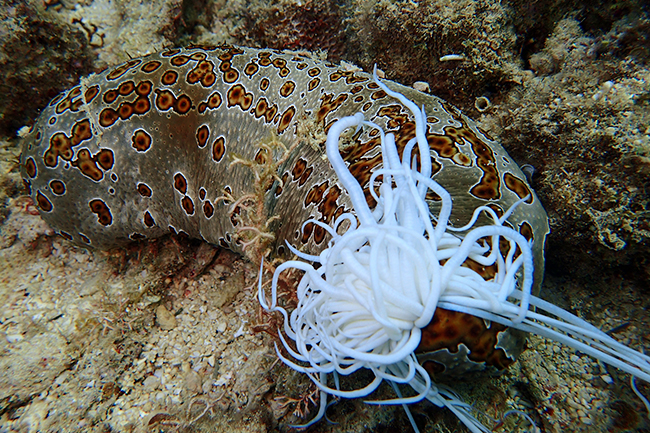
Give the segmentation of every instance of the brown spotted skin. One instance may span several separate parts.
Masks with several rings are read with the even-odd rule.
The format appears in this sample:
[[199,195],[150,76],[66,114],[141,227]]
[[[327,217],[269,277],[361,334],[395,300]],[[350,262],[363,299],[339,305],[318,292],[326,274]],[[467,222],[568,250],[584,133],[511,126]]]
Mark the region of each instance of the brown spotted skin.
[[[395,132],[399,151],[416,133],[411,112],[381,90],[367,73],[343,71],[339,66],[314,60],[304,54],[224,46],[170,49],[138,59],[81,80],[79,85],[52,100],[24,140],[21,161],[22,175],[44,219],[61,235],[79,244],[103,248],[133,239],[155,238],[173,231],[239,250],[231,241],[238,223],[224,194],[236,199],[253,192],[254,175],[249,164],[231,164],[235,159],[267,163],[268,154],[259,144],[278,140],[293,151],[276,172],[278,180],[267,188],[263,206],[268,216],[280,216],[269,227],[275,235],[274,249],[279,256],[286,240],[313,255],[327,246],[326,231],[312,223],[301,229],[303,222],[312,217],[330,224],[342,213],[350,210],[350,202],[324,154],[326,131],[337,119],[359,112],[388,131]],[[452,225],[465,225],[478,205],[489,205],[499,214],[530,192],[531,198],[514,212],[507,222],[534,242],[537,286],[542,278],[544,241],[549,229],[546,213],[520,170],[499,144],[491,140],[472,122],[443,100],[388,81],[388,86],[424,107],[428,116],[427,137],[432,150],[434,179],[447,189],[453,197]],[[371,175],[381,164],[378,131],[365,130],[355,135],[342,147],[342,155],[373,205],[368,183]],[[429,196],[435,214],[436,196]],[[283,153],[276,146],[274,161]]]

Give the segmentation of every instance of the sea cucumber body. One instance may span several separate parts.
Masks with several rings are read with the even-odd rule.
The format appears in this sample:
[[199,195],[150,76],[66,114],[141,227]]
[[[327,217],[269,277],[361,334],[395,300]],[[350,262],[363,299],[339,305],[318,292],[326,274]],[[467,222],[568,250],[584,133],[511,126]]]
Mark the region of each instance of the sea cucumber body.
[[[242,249],[237,236],[244,227],[246,206],[258,206],[267,221],[256,222],[275,236],[270,243],[275,255],[283,255],[285,240],[306,252],[317,253],[327,246],[326,231],[314,224],[302,225],[311,217],[330,225],[339,214],[350,211],[350,203],[325,155],[324,144],[328,127],[339,118],[362,111],[366,119],[395,134],[399,152],[415,134],[415,125],[410,111],[379,88],[370,75],[314,60],[307,54],[226,46],[171,49],[135,60],[81,80],[81,84],[58,96],[45,108],[22,144],[21,173],[44,219],[63,237],[85,246],[106,247],[130,240],[158,237],[172,231],[238,250]],[[461,113],[441,99],[388,81],[388,85],[425,108],[428,119],[427,137],[432,150],[433,176],[453,197],[452,225],[466,225],[476,207],[487,204],[500,214],[522,197],[530,196],[508,219],[509,224],[533,241],[538,282],[543,272],[543,248],[548,229],[546,213],[518,167],[501,147]],[[379,131],[367,128],[351,134],[341,154],[373,205],[369,183],[372,172],[381,166]],[[251,199],[261,187],[264,194],[260,204]],[[273,169],[260,178],[263,168]],[[430,203],[435,214],[435,196]]]

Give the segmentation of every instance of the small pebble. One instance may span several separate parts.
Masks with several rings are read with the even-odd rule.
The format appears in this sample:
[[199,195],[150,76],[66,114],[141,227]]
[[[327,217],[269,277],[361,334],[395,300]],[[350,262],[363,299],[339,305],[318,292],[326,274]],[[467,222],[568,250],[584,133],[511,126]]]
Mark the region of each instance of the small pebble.
[[146,378],[143,382],[143,387],[148,391],[152,391],[158,388],[160,384],[161,383],[159,378],[153,375],[151,375]]
[[604,374],[606,375],[602,375],[601,378],[604,382],[611,385],[613,383],[613,379],[608,375]]
[[427,93],[430,92],[430,87],[428,83],[427,82],[419,81],[418,81],[413,83],[413,88],[416,90]]
[[156,309],[156,319],[161,329],[165,330],[169,330],[174,329],[177,325],[177,319],[172,313],[167,310],[165,306],[161,304]]

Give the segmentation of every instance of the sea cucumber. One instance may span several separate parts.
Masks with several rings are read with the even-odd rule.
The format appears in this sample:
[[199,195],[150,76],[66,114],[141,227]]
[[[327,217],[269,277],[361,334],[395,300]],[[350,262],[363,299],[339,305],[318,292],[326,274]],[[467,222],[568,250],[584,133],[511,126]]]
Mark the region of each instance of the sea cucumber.
[[[45,221],[62,237],[82,245],[103,248],[134,240],[158,237],[172,232],[248,253],[249,257],[270,254],[275,257],[288,257],[285,240],[307,254],[317,254],[327,246],[327,231],[315,223],[302,224],[312,218],[330,226],[339,215],[351,211],[350,201],[325,155],[326,132],[336,120],[359,112],[386,131],[396,133],[399,154],[415,135],[415,122],[411,112],[381,89],[369,74],[344,70],[336,65],[312,59],[308,54],[225,46],[194,46],[183,49],[170,49],[135,60],[81,80],[79,85],[58,96],[46,107],[22,143],[21,170],[25,182]],[[522,173],[503,148],[470,120],[444,100],[389,81],[387,85],[423,107],[427,116],[426,137],[431,149],[432,177],[453,196],[453,211],[449,221],[457,227],[467,224],[477,206],[488,205],[499,215],[521,199],[528,197],[505,222],[533,243],[536,285],[541,284],[544,242],[549,230],[546,213]],[[341,149],[343,159],[373,208],[370,179],[373,172],[381,167],[380,142],[377,132],[360,130],[349,136]],[[467,264],[486,276],[492,271],[468,260]],[[439,197],[432,194],[427,197],[435,215]]]

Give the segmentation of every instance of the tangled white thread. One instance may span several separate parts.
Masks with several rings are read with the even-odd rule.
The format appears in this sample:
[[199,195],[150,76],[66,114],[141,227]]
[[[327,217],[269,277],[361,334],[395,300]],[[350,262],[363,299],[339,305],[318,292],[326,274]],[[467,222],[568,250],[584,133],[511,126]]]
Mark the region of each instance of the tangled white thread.
[[[471,408],[457,398],[451,389],[435,385],[413,354],[421,339],[421,328],[429,324],[437,307],[460,311],[552,338],[591,354],[647,381],[650,376],[649,358],[620,344],[584,321],[540,299],[531,296],[533,277],[533,256],[530,243],[519,233],[503,224],[515,208],[529,197],[519,200],[501,218],[489,207],[479,206],[467,226],[452,229],[448,224],[452,203],[449,193],[431,178],[431,158],[426,136],[426,114],[411,101],[380,82],[375,73],[375,81],[389,95],[399,100],[414,114],[417,136],[408,142],[400,159],[393,133],[386,134],[378,125],[365,121],[361,113],[340,119],[329,128],[327,139],[327,156],[351,200],[355,213],[341,215],[331,227],[313,220],[332,235],[328,247],[318,256],[304,254],[289,246],[299,258],[322,265],[317,269],[304,261],[288,261],[278,267],[273,277],[270,304],[266,299],[260,279],[259,300],[265,310],[280,312],[284,317],[284,332],[292,344],[280,333],[282,344],[292,359],[284,357],[276,345],[277,355],[290,367],[309,376],[322,392],[319,412],[313,420],[300,427],[306,427],[324,417],[328,394],[348,398],[364,397],[373,392],[383,380],[410,385],[418,394],[389,400],[368,402],[376,404],[409,404],[426,398],[437,405],[449,407],[474,433],[490,431],[470,414]],[[375,171],[370,180],[371,186],[382,176],[378,195],[372,187],[370,192],[378,204],[373,210],[369,208],[363,190],[346,166],[339,152],[339,140],[342,133],[351,127],[376,129],[380,132],[383,168]],[[277,285],[280,274],[289,267],[305,271],[297,289],[298,305],[290,314],[277,303]],[[362,389],[340,390],[339,375],[348,375],[362,368],[370,369],[376,378]],[[469,258],[484,266],[496,265],[496,274],[489,282],[470,268],[461,266]],[[437,218],[431,215],[424,196],[430,190],[442,199]],[[490,218],[492,224],[473,227],[482,212]],[[559,319],[529,310],[529,304],[552,314]],[[419,171],[412,152],[416,145],[419,157]],[[338,234],[344,221],[349,225],[343,234]],[[508,251],[504,254],[499,247],[506,240]],[[327,384],[330,372],[334,378],[334,387]]]

